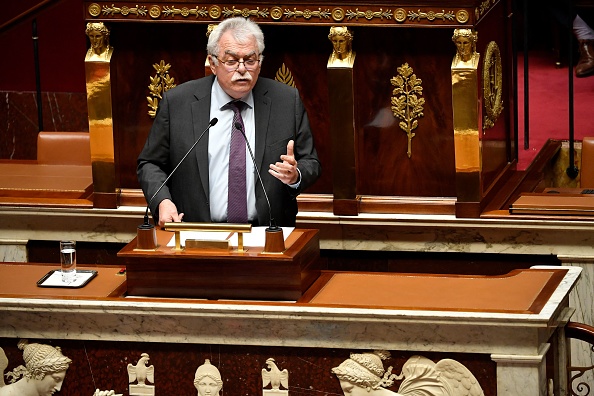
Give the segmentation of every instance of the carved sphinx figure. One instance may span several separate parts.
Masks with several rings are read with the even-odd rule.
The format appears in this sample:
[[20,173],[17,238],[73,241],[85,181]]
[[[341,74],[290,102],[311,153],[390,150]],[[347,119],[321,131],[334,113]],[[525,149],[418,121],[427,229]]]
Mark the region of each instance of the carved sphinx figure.
[[50,396],[61,389],[67,370],[72,362],[69,358],[63,355],[60,348],[42,344],[35,343],[29,344],[27,340],[20,340],[17,347],[23,351],[23,357],[25,364],[17,367],[12,371],[6,374],[6,378],[11,378],[9,386],[4,384],[4,372],[8,363],[4,352],[0,347],[0,371],[2,375],[0,382],[0,396]]
[[[337,376],[345,396],[404,396],[421,395],[444,396],[480,396],[484,394],[474,375],[464,366],[455,360],[447,359],[440,360],[437,364],[430,360],[421,356],[413,356],[404,364],[400,375],[392,374],[392,366],[385,370],[382,361],[390,357],[390,353],[386,351],[375,351],[361,354],[351,353],[350,358],[346,360],[337,367],[333,368],[332,372]],[[402,380],[397,393],[386,388],[394,384],[394,380]]]
[[85,61],[102,61],[109,60],[114,48],[109,45],[109,37],[110,33],[108,28],[104,24],[103,22],[91,22],[87,23],[85,32],[90,41],[90,47],[86,55]]
[[215,366],[211,364],[209,359],[205,359],[204,364],[198,367],[195,373],[194,385],[198,392],[198,396],[219,396],[219,393],[222,388],[223,384],[219,370]]
[[353,33],[345,26],[331,26],[328,37],[333,46],[333,51],[328,62],[328,67],[353,67],[355,56],[356,55],[352,50]]
[[456,67],[472,66],[476,67],[479,55],[476,51],[476,45],[478,38],[478,33],[471,29],[455,29],[452,40],[456,46],[457,51],[453,61],[453,66]]

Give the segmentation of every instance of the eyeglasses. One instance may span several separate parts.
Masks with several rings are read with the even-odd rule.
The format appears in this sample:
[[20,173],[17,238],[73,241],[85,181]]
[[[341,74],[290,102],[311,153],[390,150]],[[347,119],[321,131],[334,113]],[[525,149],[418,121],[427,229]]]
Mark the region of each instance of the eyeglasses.
[[243,64],[246,70],[251,71],[256,69],[260,61],[260,59],[255,58],[251,58],[244,60],[231,59],[224,61],[219,59],[218,55],[211,55],[215,58],[221,63],[222,63],[227,71],[234,71],[238,70],[240,64]]

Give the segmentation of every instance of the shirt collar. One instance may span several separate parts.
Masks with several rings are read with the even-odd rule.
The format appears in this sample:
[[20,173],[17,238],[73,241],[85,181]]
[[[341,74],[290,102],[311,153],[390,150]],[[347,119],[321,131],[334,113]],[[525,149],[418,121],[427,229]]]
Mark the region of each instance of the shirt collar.
[[[211,99],[215,106],[215,107],[222,111],[224,106],[234,99],[224,92],[224,91],[218,82],[218,79],[215,77],[212,88],[212,99]],[[243,97],[239,99],[247,104],[250,108],[254,109],[254,103],[253,94],[251,90],[250,92]]]

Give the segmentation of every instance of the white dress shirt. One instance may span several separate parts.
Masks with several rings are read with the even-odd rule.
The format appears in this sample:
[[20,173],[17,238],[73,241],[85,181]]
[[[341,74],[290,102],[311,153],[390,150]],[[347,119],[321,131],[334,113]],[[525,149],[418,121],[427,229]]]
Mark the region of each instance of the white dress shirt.
[[[215,77],[211,91],[210,119],[218,118],[217,124],[210,128],[208,144],[209,180],[210,189],[209,194],[211,218],[213,222],[227,222],[228,186],[228,174],[231,133],[233,121],[233,110],[224,106],[234,99],[224,92]],[[255,183],[256,175],[250,153],[246,145],[246,179],[248,220],[251,221],[257,218],[255,191]],[[253,96],[251,92],[240,99],[247,104],[241,112],[246,135],[253,153],[255,146],[255,121]]]

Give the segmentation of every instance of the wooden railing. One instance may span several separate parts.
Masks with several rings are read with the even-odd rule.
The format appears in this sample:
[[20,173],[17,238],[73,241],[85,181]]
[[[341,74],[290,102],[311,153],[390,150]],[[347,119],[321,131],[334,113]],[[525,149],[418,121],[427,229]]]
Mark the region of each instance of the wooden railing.
[[44,0],[8,21],[0,25],[0,34],[1,34],[15,26],[19,24],[28,18],[37,16],[38,14],[47,9],[57,4],[62,0]]

